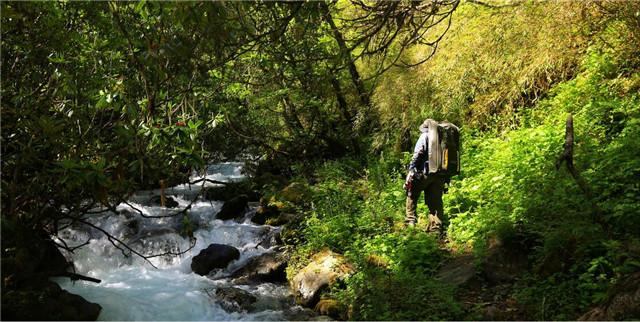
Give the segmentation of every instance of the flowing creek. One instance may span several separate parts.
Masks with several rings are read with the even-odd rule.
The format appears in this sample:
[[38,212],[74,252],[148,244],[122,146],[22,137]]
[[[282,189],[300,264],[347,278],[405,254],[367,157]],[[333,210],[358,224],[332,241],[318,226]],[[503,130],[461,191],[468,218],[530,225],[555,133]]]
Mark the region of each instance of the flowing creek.
[[[65,278],[55,279],[61,287],[90,301],[102,305],[102,310],[98,320],[285,320],[285,311],[293,308],[293,301],[287,286],[283,284],[264,283],[251,285],[234,285],[227,274],[244,265],[252,257],[274,250],[273,235],[279,231],[278,227],[254,224],[249,220],[255,209],[250,210],[242,219],[221,221],[215,217],[222,206],[222,202],[204,200],[201,196],[192,205],[188,213],[189,220],[194,226],[195,247],[181,256],[163,256],[149,259],[157,268],[134,255],[126,256],[111,244],[104,234],[88,226],[67,228],[61,235],[69,246],[81,244],[89,240],[89,244],[75,251],[72,257],[77,273],[101,279],[99,284],[82,281],[73,282]],[[125,203],[117,207],[118,212],[90,216],[90,222],[129,244],[133,248],[145,254],[153,253],[176,252],[187,249],[190,245],[190,239],[179,234],[184,224],[183,216],[160,218],[143,218]],[[226,269],[211,272],[209,276],[200,276],[190,271],[191,258],[212,243],[231,245],[240,251],[240,258],[230,263]],[[156,216],[175,212],[189,205],[192,199],[199,195],[202,184],[192,185],[181,185],[166,189],[166,194],[178,201],[179,206],[173,209],[147,205],[150,198],[158,195],[159,191],[139,192],[130,198],[129,203],[148,215]],[[252,306],[257,308],[253,313],[225,311],[215,293],[216,288],[229,286],[240,288],[256,296],[259,300]],[[205,177],[212,180],[223,181],[243,180],[242,163],[229,162],[209,166]],[[203,177],[194,175],[191,182]],[[207,182],[204,187],[215,185]]]

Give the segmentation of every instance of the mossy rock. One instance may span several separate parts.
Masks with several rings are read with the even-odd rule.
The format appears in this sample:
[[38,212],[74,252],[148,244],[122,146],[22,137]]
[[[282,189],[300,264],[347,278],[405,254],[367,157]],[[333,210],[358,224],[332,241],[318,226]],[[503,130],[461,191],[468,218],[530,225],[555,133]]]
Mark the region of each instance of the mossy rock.
[[302,306],[313,307],[319,302],[322,292],[341,280],[354,273],[354,267],[341,255],[328,250],[324,250],[312,256],[311,262],[295,274],[290,282],[296,302]]
[[339,320],[348,320],[348,311],[346,306],[341,303],[337,300],[329,298],[322,298],[315,306],[314,310],[321,316],[327,316],[332,319]]
[[266,222],[267,225],[276,226],[281,226],[298,220],[299,216],[295,214],[291,213],[282,213],[277,216],[278,217],[268,219]]
[[292,182],[278,193],[279,199],[296,204],[302,204],[306,202],[310,197],[311,193],[308,186],[304,183],[298,182]]
[[252,217],[251,221],[255,223],[260,225],[264,225],[267,221],[280,215],[280,210],[277,206],[273,205],[266,204],[261,204],[256,210],[256,214]]

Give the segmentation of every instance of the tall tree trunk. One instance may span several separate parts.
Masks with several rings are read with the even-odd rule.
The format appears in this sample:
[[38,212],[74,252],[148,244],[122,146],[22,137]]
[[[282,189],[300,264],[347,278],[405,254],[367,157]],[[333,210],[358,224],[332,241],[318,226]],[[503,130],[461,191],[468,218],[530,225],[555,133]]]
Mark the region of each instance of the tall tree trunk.
[[352,147],[354,152],[359,155],[361,153],[356,134],[353,127],[354,118],[349,111],[346,99],[342,90],[339,80],[335,77],[331,77],[331,82],[335,92],[338,104],[339,109],[349,128],[350,136],[350,143]]
[[362,105],[368,107],[370,106],[370,100],[368,92],[366,91],[362,80],[354,62],[353,61],[351,51],[348,47],[339,29],[336,25],[333,19],[328,6],[325,2],[320,2],[320,6],[323,11],[325,20],[329,25],[338,44],[341,57],[346,65],[351,77],[351,79],[355,87]]

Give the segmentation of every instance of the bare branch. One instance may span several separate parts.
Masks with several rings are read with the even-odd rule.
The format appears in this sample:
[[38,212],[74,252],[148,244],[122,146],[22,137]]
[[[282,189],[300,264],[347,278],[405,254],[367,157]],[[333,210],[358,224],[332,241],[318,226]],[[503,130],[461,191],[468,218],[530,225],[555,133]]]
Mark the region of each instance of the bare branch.
[[476,0],[467,0],[467,2],[478,5],[488,8],[494,9],[498,9],[518,6],[522,4],[522,2],[516,2],[508,4],[500,5],[495,5],[487,3],[482,1]]

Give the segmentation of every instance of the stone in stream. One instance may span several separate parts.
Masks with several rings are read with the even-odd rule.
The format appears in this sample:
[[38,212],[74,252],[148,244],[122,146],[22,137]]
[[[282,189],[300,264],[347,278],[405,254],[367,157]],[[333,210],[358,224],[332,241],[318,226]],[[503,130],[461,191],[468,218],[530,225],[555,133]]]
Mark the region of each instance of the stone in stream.
[[309,307],[313,307],[320,299],[321,292],[338,281],[353,273],[353,268],[342,255],[334,253],[329,250],[325,250],[313,256],[310,263],[296,274],[290,284],[291,284],[295,298],[298,304]]
[[287,261],[283,254],[273,252],[270,252],[254,257],[248,260],[247,264],[233,272],[230,277],[234,278],[233,282],[237,284],[245,284],[255,282],[282,282],[286,281],[286,273]]
[[228,182],[224,185],[211,187],[206,188],[204,192],[204,197],[206,200],[221,201],[227,201],[232,199],[236,196],[241,195],[246,195],[250,201],[259,201],[259,192],[255,191],[252,186],[252,183],[247,181],[241,181],[239,182]]
[[225,220],[234,219],[242,216],[245,212],[247,208],[248,201],[248,197],[245,195],[240,195],[224,203],[221,209],[216,216],[217,219]]
[[[166,196],[165,199],[165,207],[168,208],[174,208],[179,206],[179,204],[174,198],[170,196]],[[155,196],[150,199],[149,200],[148,204],[151,206],[161,206],[161,196]]]
[[308,308],[304,308],[299,306],[294,306],[283,312],[285,320],[292,321],[307,321],[314,320],[318,315],[312,310]]
[[257,301],[256,297],[247,291],[234,287],[221,287],[216,290],[216,297],[224,310],[231,312],[248,312],[252,311],[252,305]]
[[218,268],[226,268],[231,261],[239,259],[240,255],[239,250],[232,246],[220,244],[210,244],[207,248],[200,251],[198,255],[194,256],[191,263],[191,268],[194,273],[201,275],[207,275],[212,270]]
[[251,219],[252,222],[260,225],[264,225],[268,220],[277,217],[280,213],[278,207],[273,205],[266,205],[262,203],[256,210],[256,213]]

